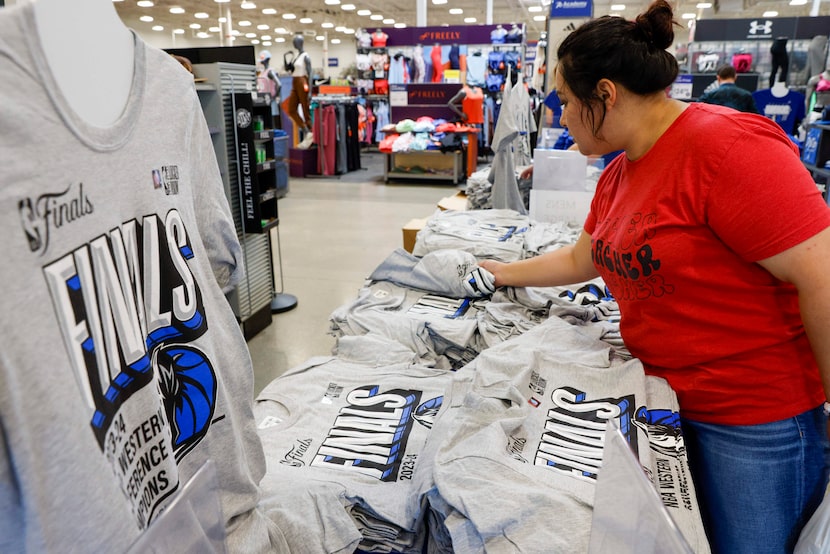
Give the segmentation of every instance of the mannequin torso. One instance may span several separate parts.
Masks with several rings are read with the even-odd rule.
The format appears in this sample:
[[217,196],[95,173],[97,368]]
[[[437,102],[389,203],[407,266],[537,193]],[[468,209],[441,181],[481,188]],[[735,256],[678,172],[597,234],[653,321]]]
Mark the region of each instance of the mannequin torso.
[[71,2],[56,0],[36,0],[34,4],[38,36],[51,71],[65,99],[78,116],[91,125],[98,127],[107,127],[118,119],[127,103],[132,86],[134,58],[134,36],[121,21],[110,0],[78,0]]

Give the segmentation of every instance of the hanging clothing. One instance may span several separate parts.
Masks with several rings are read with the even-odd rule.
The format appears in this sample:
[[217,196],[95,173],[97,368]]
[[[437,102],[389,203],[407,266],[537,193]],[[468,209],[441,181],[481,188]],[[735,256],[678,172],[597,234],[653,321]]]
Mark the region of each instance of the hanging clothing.
[[432,82],[439,83],[443,81],[443,76],[442,47],[436,43],[432,49],[430,55],[433,70],[432,73]]
[[423,48],[420,44],[415,47],[413,55],[413,63],[412,82],[417,83],[423,83],[425,79],[425,62],[423,52]]

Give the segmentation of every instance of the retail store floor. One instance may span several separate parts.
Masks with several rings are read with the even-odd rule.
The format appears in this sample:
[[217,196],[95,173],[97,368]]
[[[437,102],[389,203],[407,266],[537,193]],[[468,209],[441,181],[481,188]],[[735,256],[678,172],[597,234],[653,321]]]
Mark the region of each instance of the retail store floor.
[[[278,209],[284,291],[298,297],[297,305],[293,310],[273,315],[272,323],[249,341],[255,376],[255,394],[282,373],[314,356],[331,354],[335,339],[327,333],[329,316],[334,309],[355,298],[366,277],[396,248],[402,246],[402,228],[410,219],[427,217],[434,212],[438,201],[457,192],[461,187],[441,181],[398,181],[385,184],[383,180],[383,155],[378,153],[362,153],[361,164],[365,169],[330,178],[290,178],[288,194],[279,200]],[[277,265],[277,230],[272,230],[275,266]],[[280,267],[275,267],[275,276],[279,290]]]

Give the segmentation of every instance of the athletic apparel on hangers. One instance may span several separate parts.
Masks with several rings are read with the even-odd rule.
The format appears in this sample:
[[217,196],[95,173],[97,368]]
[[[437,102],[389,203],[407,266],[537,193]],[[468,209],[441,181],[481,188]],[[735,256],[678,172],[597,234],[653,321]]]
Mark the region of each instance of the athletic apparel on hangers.
[[422,45],[418,44],[414,49],[413,58],[413,63],[412,82],[417,83],[422,83],[425,81],[426,71]]
[[519,192],[514,154],[514,143],[523,130],[527,133],[527,127],[523,128],[521,122],[522,110],[528,110],[528,105],[522,105],[520,97],[508,81],[503,91],[501,112],[491,142],[494,155],[490,174],[488,178],[492,186],[492,204],[495,209],[510,209],[522,214],[527,214],[527,207],[522,196]]
[[460,55],[460,47],[456,44],[454,44],[450,47],[448,55],[449,65],[449,69],[460,69],[460,61],[459,57]]
[[207,461],[214,460],[221,503],[220,523],[228,532],[226,547],[233,552],[274,552],[288,549],[279,529],[257,509],[265,460],[252,415],[253,371],[246,341],[224,294],[243,277],[243,259],[210,136],[191,76],[169,54],[148,45],[134,32],[133,84],[121,117],[109,127],[92,127],[80,118],[61,93],[39,40],[33,4],[23,3],[0,10],[0,93],[5,107],[0,112],[4,222],[3,358],[0,368],[0,504],[0,550],[11,552],[126,552]]
[[399,52],[392,56],[392,58],[389,63],[389,69],[388,80],[389,84],[404,84],[410,82],[409,73],[403,53]]
[[483,87],[485,84],[485,80],[487,61],[480,50],[478,50],[471,55],[467,56],[467,66],[466,83],[471,86]]
[[432,67],[432,82],[439,83],[443,81],[443,70],[444,70],[442,58],[442,48],[439,44],[435,44],[430,51],[430,55]]

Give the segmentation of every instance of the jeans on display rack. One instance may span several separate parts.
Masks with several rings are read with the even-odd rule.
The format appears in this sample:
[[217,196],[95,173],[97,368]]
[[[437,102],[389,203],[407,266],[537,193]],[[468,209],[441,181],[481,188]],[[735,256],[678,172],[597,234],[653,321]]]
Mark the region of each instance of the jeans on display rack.
[[748,554],[792,552],[800,531],[823,498],[828,480],[828,464],[830,460],[830,442],[827,435],[827,418],[820,407],[792,418],[761,425],[737,426],[707,424],[683,419],[682,427],[691,469],[704,523],[713,553]]

